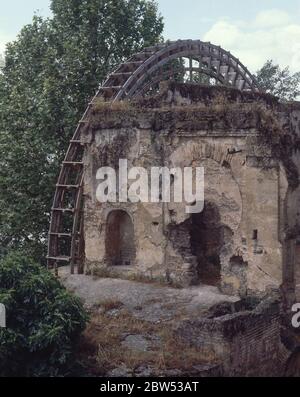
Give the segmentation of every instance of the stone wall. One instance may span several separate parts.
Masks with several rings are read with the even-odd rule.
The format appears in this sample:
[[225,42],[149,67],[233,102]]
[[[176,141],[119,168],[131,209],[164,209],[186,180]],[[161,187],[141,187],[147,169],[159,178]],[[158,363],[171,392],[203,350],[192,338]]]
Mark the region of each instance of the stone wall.
[[285,365],[290,353],[281,343],[280,334],[280,307],[278,299],[268,298],[259,304],[255,303],[249,303],[250,300],[226,306],[215,308],[211,316],[200,320],[188,321],[180,325],[176,331],[179,336],[192,345],[197,347],[200,352],[202,348],[212,350],[222,364],[223,371],[223,375],[232,377],[241,376],[284,376],[285,372]]

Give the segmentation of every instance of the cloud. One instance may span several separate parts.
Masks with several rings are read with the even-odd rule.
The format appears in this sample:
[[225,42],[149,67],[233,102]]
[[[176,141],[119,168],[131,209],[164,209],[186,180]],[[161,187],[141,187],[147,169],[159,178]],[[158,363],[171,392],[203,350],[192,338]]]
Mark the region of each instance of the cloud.
[[288,24],[291,22],[291,18],[289,14],[286,12],[281,10],[273,9],[271,10],[267,10],[259,12],[256,17],[254,22],[257,27],[260,28],[270,28],[278,26],[283,26]]
[[257,14],[254,20],[235,21],[227,18],[224,18],[216,22],[204,36],[203,40],[208,41],[221,46],[225,49],[230,51],[237,57],[253,72],[257,71],[268,59],[272,59],[283,67],[289,66],[292,72],[300,71],[300,23],[296,23],[290,15],[284,11],[274,9],[263,11]]

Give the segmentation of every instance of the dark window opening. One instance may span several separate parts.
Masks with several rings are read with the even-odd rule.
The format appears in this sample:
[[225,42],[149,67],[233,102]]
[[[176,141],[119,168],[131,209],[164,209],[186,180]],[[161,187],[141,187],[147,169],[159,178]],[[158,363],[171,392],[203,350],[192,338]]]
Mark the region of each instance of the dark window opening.
[[221,269],[220,254],[224,239],[224,231],[220,221],[220,216],[217,207],[210,203],[207,203],[202,213],[197,214],[193,214],[191,218],[190,239],[192,255],[196,257],[197,261],[197,270],[199,278],[199,281],[209,285],[218,285],[220,281]]

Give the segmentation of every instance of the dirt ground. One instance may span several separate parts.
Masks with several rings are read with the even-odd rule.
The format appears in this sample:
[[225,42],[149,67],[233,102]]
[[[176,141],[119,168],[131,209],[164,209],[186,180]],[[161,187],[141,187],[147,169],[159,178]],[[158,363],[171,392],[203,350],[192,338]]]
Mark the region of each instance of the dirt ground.
[[176,334],[175,330],[179,323],[190,318],[198,318],[208,312],[211,307],[224,302],[236,302],[240,298],[223,295],[216,287],[202,285],[183,289],[179,289],[147,283],[116,279],[103,278],[99,279],[84,275],[70,275],[69,268],[61,268],[58,277],[67,288],[81,298],[91,315],[91,319],[83,336],[78,354],[79,358],[85,365],[88,372],[96,376],[183,376],[187,375],[204,376],[208,373],[218,375],[218,359],[213,352],[203,349],[199,350],[179,338]]

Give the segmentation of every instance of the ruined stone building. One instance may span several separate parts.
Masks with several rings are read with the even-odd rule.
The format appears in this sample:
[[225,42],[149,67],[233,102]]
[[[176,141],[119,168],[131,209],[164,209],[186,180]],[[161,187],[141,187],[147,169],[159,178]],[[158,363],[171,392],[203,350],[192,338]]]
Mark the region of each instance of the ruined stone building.
[[[64,161],[56,188],[49,235],[48,264],[56,268],[65,263],[71,263],[71,273],[92,274],[101,277],[117,277],[160,282],[178,287],[186,287],[204,284],[217,286],[224,294],[260,298],[276,292],[281,294],[283,306],[289,311],[293,302],[300,299],[300,190],[299,183],[300,161],[300,103],[280,103],[278,99],[260,91],[253,77],[240,61],[219,47],[199,41],[184,40],[155,46],[136,54],[109,76],[87,109],[75,132]],[[221,344],[227,353],[220,360],[233,364],[227,366],[227,374],[254,374],[256,361],[261,362],[260,373],[280,372],[288,355],[282,345],[280,335],[280,308],[277,303],[258,309],[240,306],[241,313],[227,314],[188,325],[188,335],[198,343],[200,337],[218,350]],[[186,203],[168,202],[102,202],[97,201],[98,171],[101,167],[111,167],[119,173],[119,159],[127,159],[129,169],[133,167],[204,168],[204,207],[202,213],[186,213]],[[176,174],[171,179],[172,186],[176,186]]]
[[[73,270],[77,263],[80,271],[102,274],[117,274],[121,277],[130,275],[185,286],[200,283],[213,283],[229,294],[260,295],[269,290],[283,287],[290,299],[294,298],[300,280],[299,259],[299,175],[300,159],[298,151],[300,124],[300,105],[296,103],[282,104],[275,98],[261,92],[247,69],[229,53],[216,46],[198,41],[180,41],[149,48],[133,57],[108,78],[88,108],[80,123],[70,144],[57,186],[52,215],[48,259],[50,264],[71,261]],[[118,168],[118,159],[128,159],[128,167],[205,167],[205,206],[201,214],[186,214],[183,203],[99,203],[96,198],[97,181],[96,174],[99,167],[110,166]]]

